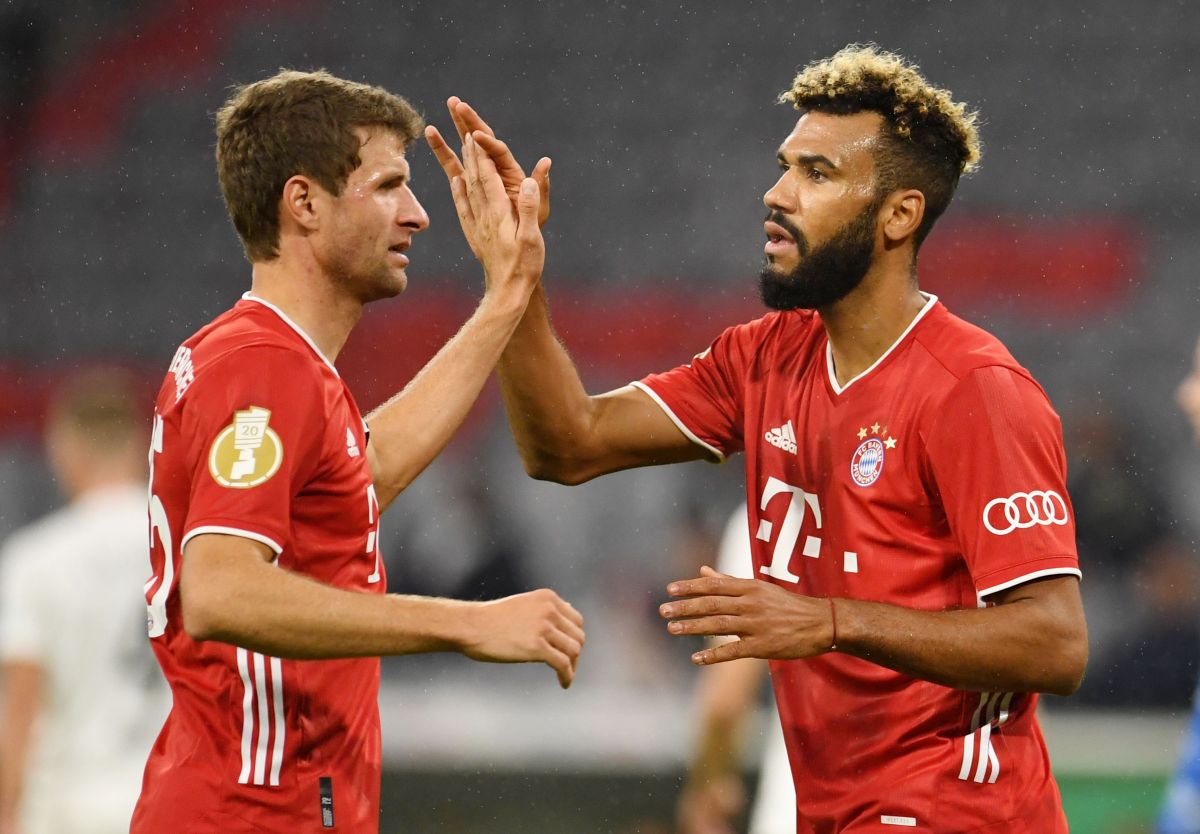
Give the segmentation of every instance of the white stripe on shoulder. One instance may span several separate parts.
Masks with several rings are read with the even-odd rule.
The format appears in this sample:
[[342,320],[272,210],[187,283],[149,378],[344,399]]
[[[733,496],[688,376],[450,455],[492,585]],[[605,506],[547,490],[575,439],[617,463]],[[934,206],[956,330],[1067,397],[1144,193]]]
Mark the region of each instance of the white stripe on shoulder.
[[206,534],[218,534],[238,536],[260,542],[268,546],[278,555],[282,553],[283,547],[279,543],[267,536],[254,532],[231,527],[208,525],[193,528],[186,533],[180,545],[180,553],[189,541],[196,536]]
[[707,450],[717,458],[719,462],[724,462],[726,458],[723,452],[699,438],[670,408],[651,388],[640,381],[630,382],[630,385],[646,393],[665,413],[689,440]]
[[1035,571],[977,592],[977,596],[980,600],[989,595],[1041,578],[1057,575],[1071,575],[1081,579],[1082,575],[1080,570],[1076,568],[1060,567]]
[[242,299],[257,303],[273,311],[278,317],[301,337],[336,375],[340,376],[335,366],[324,354],[309,335],[277,306],[254,295],[250,291],[242,294]]

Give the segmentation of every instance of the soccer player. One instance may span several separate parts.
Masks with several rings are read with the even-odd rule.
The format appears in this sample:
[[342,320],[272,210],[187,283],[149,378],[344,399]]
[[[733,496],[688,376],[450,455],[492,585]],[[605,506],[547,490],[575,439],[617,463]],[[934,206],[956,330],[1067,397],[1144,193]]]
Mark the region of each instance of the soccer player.
[[[1088,652],[1059,420],[1042,389],[995,338],[962,320],[917,285],[917,250],[979,154],[975,116],[896,55],[856,45],[803,69],[783,97],[802,113],[778,150],[779,180],[764,195],[767,263],[761,277],[762,300],[776,312],[726,331],[685,366],[591,397],[550,325],[544,293],[538,288],[498,367],[510,425],[528,473],[571,485],[619,469],[744,453],[750,526],[757,580],[739,580],[704,569],[701,577],[671,583],[661,611],[674,635],[734,635],[740,639],[695,653],[699,665],[752,656],[769,659],[797,794],[798,832],[898,831],[1054,834],[1068,830],[1035,714],[1038,692],[1071,694],[1081,681]],[[458,168],[439,154],[448,175]]]
[[51,469],[69,504],[14,534],[0,553],[0,673],[3,707],[0,717],[0,832],[7,834],[116,834],[127,832],[147,755],[170,705],[170,694],[144,636],[145,608],[140,596],[146,557],[145,412],[134,405],[145,395],[128,375],[113,369],[94,369],[68,380],[53,398],[46,426],[46,450]]
[[518,181],[515,209],[489,158],[466,149],[467,168],[453,190],[487,279],[484,295],[473,315],[407,387],[364,420],[333,363],[366,304],[404,290],[411,243],[430,221],[410,188],[406,150],[423,126],[408,102],[382,89],[315,73],[288,71],[238,89],[217,114],[216,166],[226,204],[253,268],[251,292],[178,348],[158,396],[152,426],[150,515],[152,576],[145,586],[151,643],[174,693],[174,706],[150,755],[132,827],[133,834],[378,830],[381,758],[377,697],[380,655],[452,650],[486,662],[546,662],[568,687],[583,642],[582,619],[573,608],[545,589],[483,603],[388,595],[378,538],[380,514],[441,450],[464,417],[525,310],[544,260],[538,181]]

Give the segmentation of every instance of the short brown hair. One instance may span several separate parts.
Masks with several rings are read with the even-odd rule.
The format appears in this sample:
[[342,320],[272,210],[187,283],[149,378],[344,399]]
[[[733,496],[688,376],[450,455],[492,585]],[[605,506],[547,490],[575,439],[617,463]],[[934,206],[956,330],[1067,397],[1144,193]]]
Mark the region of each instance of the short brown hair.
[[149,391],[132,372],[116,367],[96,367],[74,374],[58,387],[50,401],[47,421],[50,428],[69,427],[91,445],[99,449],[119,448],[131,442],[141,442],[143,435],[148,435],[148,414],[145,405],[149,400]]
[[949,91],[932,86],[913,65],[894,53],[884,51],[872,44],[852,44],[827,59],[810,64],[800,72],[779,99],[791,103],[799,110],[845,115],[865,111],[879,113],[885,121],[875,159],[878,173],[877,191],[882,195],[900,188],[914,188],[924,193],[926,204],[925,216],[914,237],[918,248],[951,200],[961,175],[972,170],[981,158],[976,113],[963,104],[954,102]]
[[407,146],[419,136],[425,123],[409,102],[381,88],[340,79],[324,71],[308,72],[284,70],[272,77],[237,88],[216,115],[216,155],[219,180],[226,205],[250,262],[272,260],[278,255],[279,220],[278,203],[286,180],[297,174],[309,175],[333,195],[339,195],[350,173],[360,165],[360,142],[352,128],[378,127],[393,131]]

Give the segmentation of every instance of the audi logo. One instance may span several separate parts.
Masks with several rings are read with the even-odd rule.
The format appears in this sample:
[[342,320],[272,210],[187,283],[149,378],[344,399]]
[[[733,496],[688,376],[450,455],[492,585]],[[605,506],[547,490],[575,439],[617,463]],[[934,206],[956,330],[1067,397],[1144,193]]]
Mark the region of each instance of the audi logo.
[[[1068,512],[1065,500],[1054,490],[1045,491],[1037,490],[1029,492],[1019,492],[1007,497],[993,499],[985,507],[983,513],[983,522],[986,528],[994,534],[1003,536],[1019,529],[1027,529],[1037,525],[1065,525],[1068,520]],[[996,508],[1002,508],[1002,512],[998,512]],[[995,522],[999,522],[1001,526],[996,526]]]

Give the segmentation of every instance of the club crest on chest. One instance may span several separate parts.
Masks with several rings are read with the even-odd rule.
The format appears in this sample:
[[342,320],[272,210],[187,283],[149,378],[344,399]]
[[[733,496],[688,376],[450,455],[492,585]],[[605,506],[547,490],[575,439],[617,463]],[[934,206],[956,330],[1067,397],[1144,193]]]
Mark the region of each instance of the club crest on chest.
[[861,441],[851,457],[850,473],[854,483],[860,487],[868,487],[875,483],[883,472],[887,450],[896,449],[897,440],[888,433],[888,428],[875,421],[874,425],[859,428],[856,436]]

